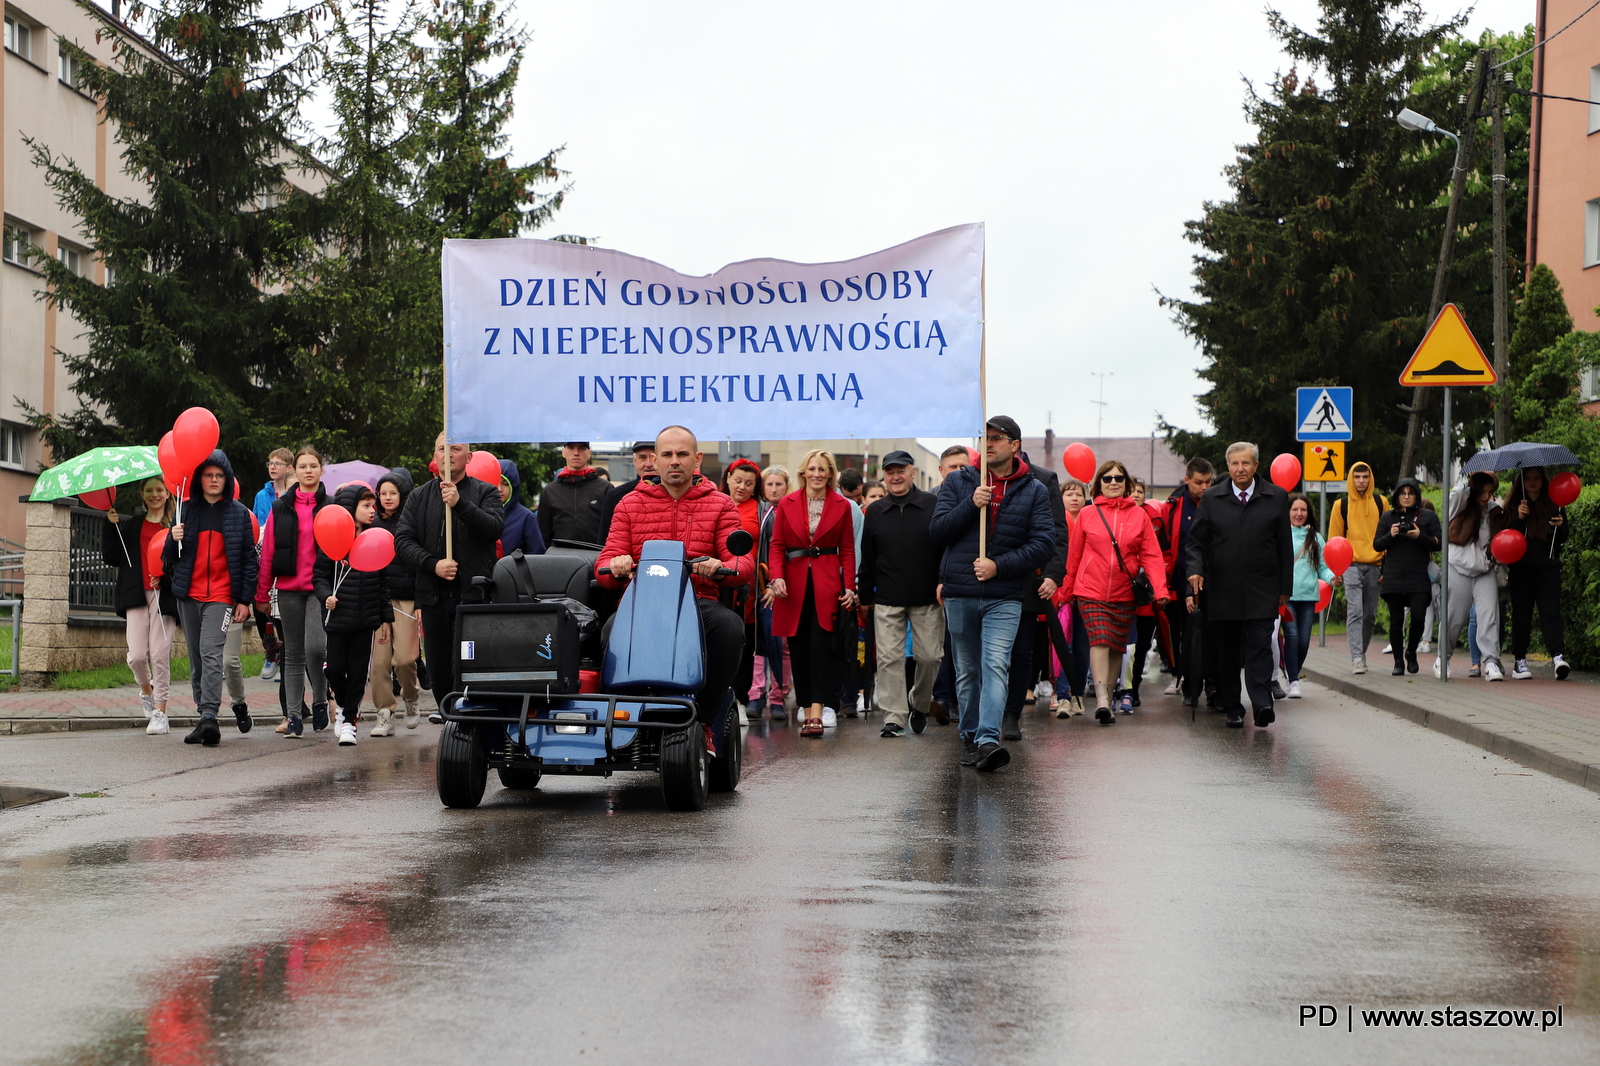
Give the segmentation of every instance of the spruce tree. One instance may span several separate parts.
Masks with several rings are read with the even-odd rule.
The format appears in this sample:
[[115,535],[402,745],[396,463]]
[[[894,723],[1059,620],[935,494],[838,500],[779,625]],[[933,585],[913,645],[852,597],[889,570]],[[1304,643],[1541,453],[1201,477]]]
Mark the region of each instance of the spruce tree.
[[[1354,386],[1354,437],[1348,455],[1373,463],[1382,482],[1394,479],[1404,440],[1408,396],[1397,377],[1425,329],[1453,152],[1448,141],[1402,130],[1393,119],[1403,106],[1429,114],[1446,128],[1464,128],[1455,97],[1466,90],[1465,62],[1475,51],[1453,46],[1460,18],[1430,27],[1411,0],[1322,0],[1317,32],[1303,31],[1270,12],[1271,28],[1296,66],[1277,77],[1263,95],[1251,90],[1245,109],[1259,135],[1227,170],[1231,199],[1206,205],[1204,217],[1188,225],[1187,236],[1197,244],[1194,299],[1165,299],[1180,326],[1199,343],[1208,391],[1199,398],[1213,433],[1166,428],[1177,452],[1220,458],[1220,447],[1233,439],[1256,440],[1266,454],[1294,450],[1295,387],[1331,384]],[[1475,248],[1457,245],[1469,268],[1449,290],[1484,339],[1489,336],[1490,305],[1473,278]],[[1487,214],[1487,153],[1483,153],[1482,211]]]
[[289,185],[296,170],[315,171],[316,162],[294,148],[296,113],[304,92],[300,46],[312,30],[312,11],[266,16],[258,0],[182,0],[170,6],[149,7],[145,35],[156,55],[93,4],[83,4],[113,40],[116,61],[103,67],[64,39],[61,47],[80,60],[83,90],[103,102],[104,116],[115,128],[125,168],[146,186],[141,198],[124,200],[103,192],[73,160],[52,154],[46,136],[30,140],[34,158],[63,206],[76,217],[109,270],[104,286],[45,259],[49,302],[75,315],[88,331],[88,352],[64,359],[83,404],[61,419],[35,417],[59,459],[101,442],[154,443],[188,405],[204,405],[216,413],[229,446],[244,445],[245,459],[255,459],[282,439],[264,440],[257,412],[295,369],[295,352],[313,348],[319,327],[298,293],[284,288],[282,282],[313,255],[322,226],[319,202]]
[[1513,312],[1513,328],[1507,349],[1508,375],[1513,381],[1525,373],[1531,357],[1570,333],[1574,327],[1561,284],[1548,264],[1539,263],[1530,272]]

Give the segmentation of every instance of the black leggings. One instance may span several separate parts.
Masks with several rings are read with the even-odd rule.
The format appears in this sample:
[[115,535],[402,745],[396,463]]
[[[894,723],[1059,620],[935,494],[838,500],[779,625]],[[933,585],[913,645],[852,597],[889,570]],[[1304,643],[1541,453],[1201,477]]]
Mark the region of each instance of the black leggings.
[[[1136,638],[1134,655],[1130,668],[1130,687],[1133,694],[1138,695],[1147,656],[1152,644],[1156,626],[1156,617],[1137,615],[1135,619],[1136,625]],[[1157,651],[1160,658],[1160,649],[1158,645]]]
[[329,691],[338,703],[343,721],[355,722],[367,683],[374,632],[370,630],[327,632],[327,660],[325,671]]
[[[1564,627],[1561,610],[1561,570],[1559,566],[1534,567],[1514,565],[1510,568],[1510,586],[1512,613],[1512,646],[1514,659],[1526,658],[1530,642],[1534,608],[1538,608],[1539,621],[1544,640],[1545,650],[1553,655],[1564,653]],[[1531,551],[1539,542],[1529,542]]]
[[[1396,663],[1402,663],[1406,657],[1415,657],[1418,646],[1422,638],[1426,612],[1431,602],[1430,590],[1416,592],[1385,594],[1381,597],[1390,609],[1390,642]],[[1402,624],[1407,608],[1411,614],[1409,627],[1402,642]]]
[[844,665],[834,646],[834,634],[821,627],[816,612],[808,574],[804,587],[800,591],[802,607],[795,636],[788,639],[797,705],[803,710],[814,703],[827,703],[839,697],[844,683]]

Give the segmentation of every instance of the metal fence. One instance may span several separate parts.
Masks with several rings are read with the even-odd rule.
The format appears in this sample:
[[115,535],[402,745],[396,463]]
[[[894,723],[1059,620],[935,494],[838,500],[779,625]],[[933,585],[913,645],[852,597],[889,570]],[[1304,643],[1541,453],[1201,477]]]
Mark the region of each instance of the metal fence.
[[105,512],[74,506],[71,516],[69,563],[69,612],[113,613],[115,609],[116,569],[104,563],[102,549]]
[[15,599],[23,596],[24,546],[0,537],[0,599]]

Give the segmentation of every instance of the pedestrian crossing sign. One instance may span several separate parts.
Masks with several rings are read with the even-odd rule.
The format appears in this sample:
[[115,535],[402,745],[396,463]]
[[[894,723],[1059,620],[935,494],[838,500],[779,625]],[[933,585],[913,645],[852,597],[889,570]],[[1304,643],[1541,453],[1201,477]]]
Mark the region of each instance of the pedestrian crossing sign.
[[1346,465],[1345,448],[1342,443],[1334,442],[1327,443],[1305,442],[1304,447],[1304,460],[1302,466],[1303,478],[1308,482],[1343,482],[1346,477],[1345,469]]
[[1297,388],[1297,402],[1296,439],[1300,441],[1346,442],[1352,439],[1353,388],[1349,387],[1327,386],[1312,386]]
[[1499,379],[1483,350],[1473,335],[1455,304],[1445,304],[1399,377],[1403,386],[1466,386],[1494,384]]

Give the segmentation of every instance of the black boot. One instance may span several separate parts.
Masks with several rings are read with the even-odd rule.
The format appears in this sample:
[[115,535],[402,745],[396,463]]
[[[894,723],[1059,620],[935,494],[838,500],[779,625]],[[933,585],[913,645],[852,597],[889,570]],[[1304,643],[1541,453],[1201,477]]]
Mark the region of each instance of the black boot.
[[1005,712],[1003,715],[1001,732],[1003,740],[1012,741],[1019,741],[1021,738],[1019,713]]

